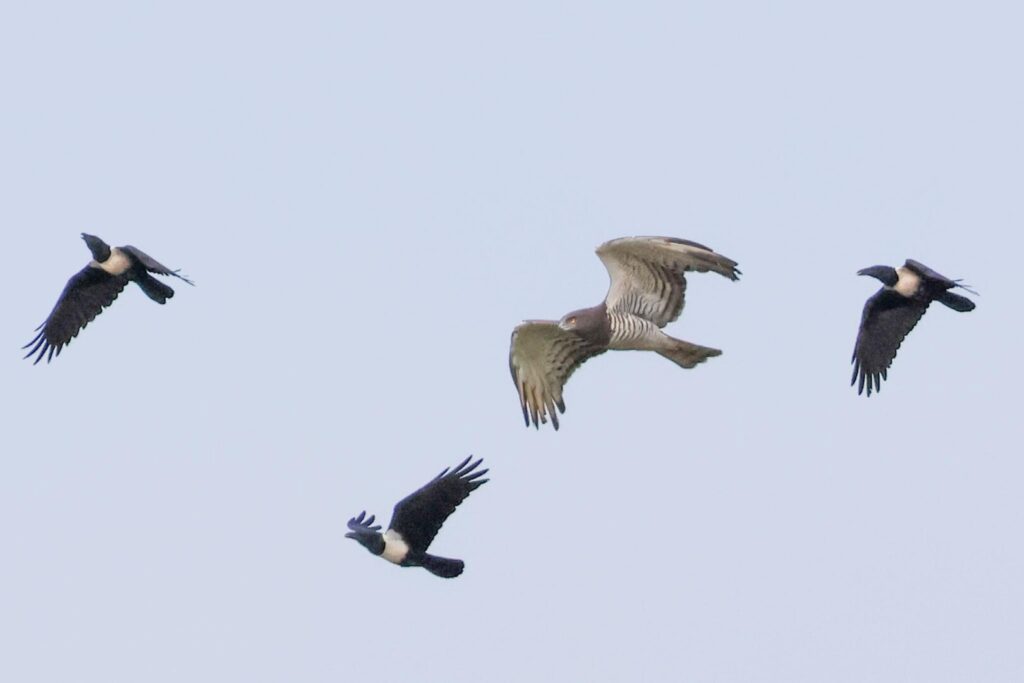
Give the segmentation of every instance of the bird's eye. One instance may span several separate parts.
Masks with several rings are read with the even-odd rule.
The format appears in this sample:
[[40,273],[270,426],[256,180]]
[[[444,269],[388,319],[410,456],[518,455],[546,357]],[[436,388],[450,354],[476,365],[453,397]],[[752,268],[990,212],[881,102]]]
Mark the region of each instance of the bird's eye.
[[571,316],[568,320],[569,325],[575,325],[576,323],[576,318],[574,315],[572,318]]

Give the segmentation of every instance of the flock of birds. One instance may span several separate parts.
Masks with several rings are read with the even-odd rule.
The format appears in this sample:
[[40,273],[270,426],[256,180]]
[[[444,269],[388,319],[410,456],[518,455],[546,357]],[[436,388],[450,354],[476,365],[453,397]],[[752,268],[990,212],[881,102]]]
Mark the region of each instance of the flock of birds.
[[[549,422],[558,430],[560,413],[564,413],[563,388],[574,371],[586,360],[610,350],[650,350],[689,370],[722,351],[673,338],[661,330],[679,317],[684,307],[687,272],[714,272],[734,281],[740,277],[736,262],[696,242],[668,237],[632,237],[610,240],[595,250],[609,272],[610,286],[603,303],[571,312],[557,320],[528,320],[513,328],[508,361],[527,427]],[[858,394],[878,392],[899,347],[934,300],[960,313],[974,310],[975,303],[951,290],[958,288],[977,294],[958,280],[952,280],[909,258],[902,267],[873,266],[857,272],[878,279],[883,286],[865,302],[853,353],[851,385],[856,385]],[[133,246],[111,247],[96,236],[81,234],[93,259],[68,281],[52,311],[26,346],[26,358],[51,361],[81,330],[117,298],[129,282],[135,282],[149,298],[163,305],[175,291],[152,275],[172,276],[192,285],[191,281]],[[348,521],[348,537],[360,542],[369,552],[400,566],[419,566],[442,578],[455,578],[465,569],[463,561],[430,555],[427,550],[446,519],[471,492],[488,481],[480,461],[468,457],[453,469],[447,469],[395,505],[388,529],[382,533],[374,517],[363,512]]]

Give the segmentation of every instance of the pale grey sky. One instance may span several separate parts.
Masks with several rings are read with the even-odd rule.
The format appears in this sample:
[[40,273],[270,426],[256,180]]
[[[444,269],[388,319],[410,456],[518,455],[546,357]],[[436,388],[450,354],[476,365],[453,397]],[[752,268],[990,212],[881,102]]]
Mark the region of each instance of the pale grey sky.
[[[332,681],[1018,681],[1024,678],[1020,320],[1024,167],[1021,8],[1008,2],[537,3],[498,8],[475,3],[63,3],[10,5],[0,19],[0,176],[5,246],[4,456],[0,460],[0,680],[25,682]],[[685,315],[667,331],[725,353],[690,372],[649,354],[611,353],[585,364],[568,385],[561,431],[525,429],[507,366],[508,333],[523,318],[554,318],[603,298],[608,277],[592,249],[613,236],[662,233],[699,241],[740,262],[742,281],[692,276]],[[970,315],[936,307],[905,342],[881,395],[865,400],[849,387],[849,359],[863,302],[878,286],[854,271],[912,257],[981,291]],[[139,248],[196,279],[163,308],[130,288],[47,368],[21,361],[19,351],[88,255],[80,231]],[[433,549],[466,560],[466,574],[452,582],[388,565],[343,537],[345,520],[364,508],[386,519],[397,500],[470,452],[484,458],[493,478],[448,521]]]

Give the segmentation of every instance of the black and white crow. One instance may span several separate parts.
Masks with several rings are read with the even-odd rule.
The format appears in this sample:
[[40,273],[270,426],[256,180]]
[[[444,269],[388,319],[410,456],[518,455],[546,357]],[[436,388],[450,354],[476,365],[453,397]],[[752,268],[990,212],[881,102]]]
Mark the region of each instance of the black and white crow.
[[481,459],[470,464],[471,455],[450,471],[448,467],[427,484],[395,505],[389,527],[384,533],[380,533],[380,525],[374,525],[375,515],[367,517],[365,511],[348,521],[349,532],[344,536],[357,540],[372,553],[401,566],[421,566],[437,576],[448,578],[459,576],[464,568],[464,561],[429,555],[426,551],[444,522],[470,493],[489,480],[479,478],[488,473],[487,469],[474,472]]
[[49,316],[37,329],[37,335],[22,349],[30,349],[25,358],[35,356],[35,365],[45,356],[48,362],[106,307],[110,305],[130,281],[134,281],[149,298],[162,305],[174,295],[174,290],[153,277],[149,273],[176,277],[192,285],[190,280],[164,266],[134,246],[110,247],[95,235],[81,233],[94,259],[69,280]]
[[874,277],[883,283],[883,287],[866,301],[852,358],[853,368],[851,386],[859,380],[858,394],[862,393],[866,384],[868,396],[880,390],[880,382],[887,377],[887,372],[902,342],[921,318],[932,301],[937,301],[954,310],[965,313],[976,307],[972,301],[948,290],[958,287],[975,294],[973,290],[956,280],[947,278],[916,261],[908,259],[902,267],[874,266],[860,270],[857,274]]

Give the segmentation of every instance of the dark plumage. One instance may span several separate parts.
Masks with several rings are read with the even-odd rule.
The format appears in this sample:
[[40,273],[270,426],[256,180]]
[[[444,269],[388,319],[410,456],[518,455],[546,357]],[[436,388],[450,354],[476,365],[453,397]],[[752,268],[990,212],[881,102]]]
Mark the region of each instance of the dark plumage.
[[977,294],[967,286],[945,277],[916,261],[908,259],[902,267],[874,266],[860,270],[857,274],[874,277],[883,283],[883,287],[866,301],[852,359],[853,369],[851,384],[858,383],[858,394],[862,394],[866,386],[868,396],[880,390],[881,381],[887,378],[887,372],[902,342],[922,317],[933,300],[959,312],[974,310],[975,305],[972,301],[948,290],[959,288]]
[[111,247],[95,236],[83,233],[82,237],[93,255],[93,260],[69,280],[49,316],[37,329],[37,335],[22,348],[29,350],[25,358],[35,356],[35,365],[45,356],[48,363],[90,322],[115,300],[130,280],[135,282],[149,298],[162,305],[175,294],[172,288],[152,277],[151,273],[176,277],[192,285],[191,281],[163,265],[134,246]]
[[365,511],[348,521],[349,532],[344,535],[358,541],[370,552],[400,566],[420,566],[442,578],[453,578],[461,574],[464,568],[463,561],[430,555],[426,552],[444,522],[469,494],[488,480],[480,479],[488,470],[474,471],[482,460],[470,463],[471,455],[450,471],[446,468],[431,481],[395,505],[389,527],[382,535],[379,526],[374,524],[375,516],[366,517]]

